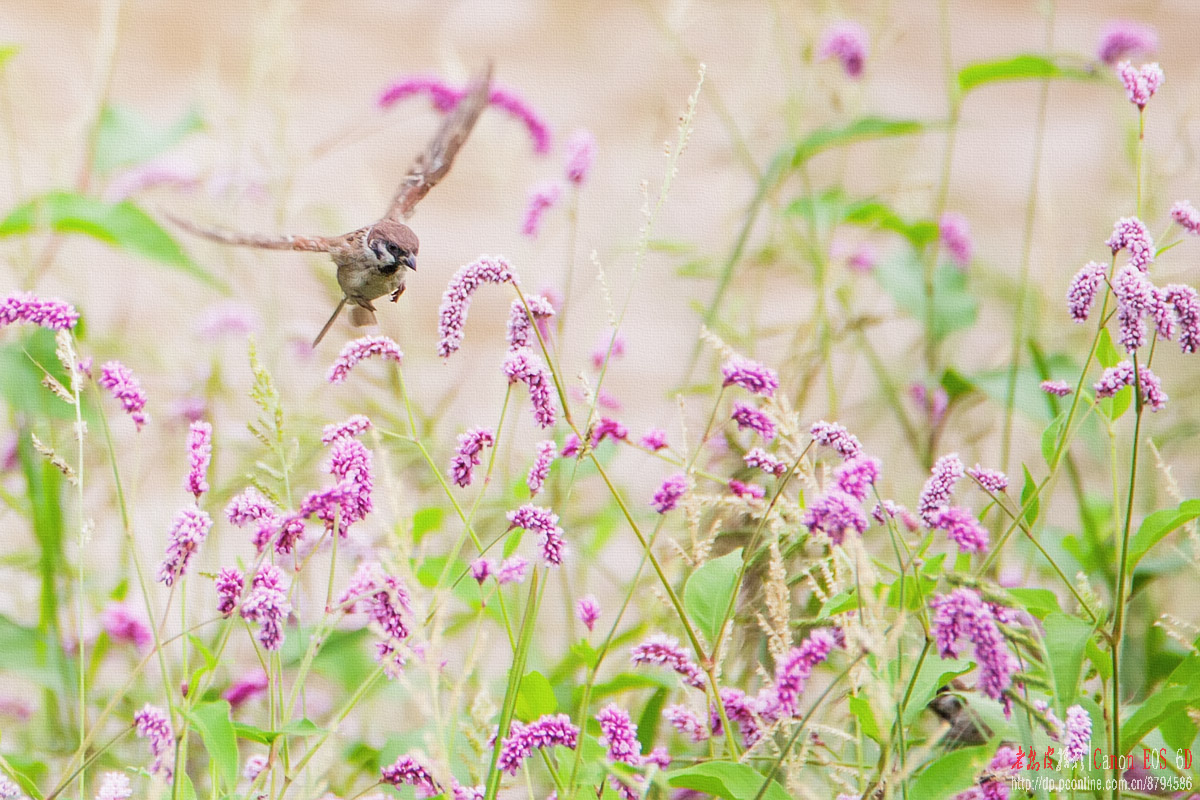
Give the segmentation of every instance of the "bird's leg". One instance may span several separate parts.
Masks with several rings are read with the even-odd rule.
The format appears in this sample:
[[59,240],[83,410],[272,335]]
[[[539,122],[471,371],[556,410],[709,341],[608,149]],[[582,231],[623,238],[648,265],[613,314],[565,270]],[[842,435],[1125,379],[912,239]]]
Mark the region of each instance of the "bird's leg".
[[336,307],[334,311],[315,339],[312,346],[315,349],[319,344],[337,319],[348,299],[343,297]]
[[399,298],[404,292],[406,287],[403,283],[393,292],[391,296],[391,300],[393,303],[397,302]]

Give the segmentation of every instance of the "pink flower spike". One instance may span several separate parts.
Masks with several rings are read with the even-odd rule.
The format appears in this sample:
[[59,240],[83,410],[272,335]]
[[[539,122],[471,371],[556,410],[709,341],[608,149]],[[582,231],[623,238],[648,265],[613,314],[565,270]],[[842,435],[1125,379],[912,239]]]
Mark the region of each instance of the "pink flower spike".
[[1008,478],[1004,473],[998,470],[986,469],[977,464],[972,468],[967,470],[966,474],[978,482],[981,487],[990,492],[996,493],[1003,492],[1007,489],[1009,483]]
[[939,224],[939,232],[941,243],[958,269],[965,269],[971,261],[973,252],[973,245],[970,235],[970,227],[966,217],[959,213],[947,210],[941,217]]
[[1153,241],[1142,221],[1136,217],[1124,217],[1118,219],[1114,225],[1113,233],[1105,243],[1110,249],[1114,255],[1122,249],[1128,250],[1131,264],[1143,272],[1147,272],[1149,265],[1153,263],[1155,255],[1155,250]]
[[663,449],[667,447],[666,432],[658,428],[648,430],[642,437],[639,442],[640,446],[655,452]]
[[486,283],[496,284],[515,282],[516,278],[507,261],[502,257],[482,256],[475,261],[462,267],[454,274],[443,295],[440,311],[438,355],[444,358],[459,350],[463,337],[463,329],[469,308],[471,296],[478,287]]
[[212,525],[212,520],[206,512],[197,508],[185,508],[177,514],[171,526],[166,556],[158,571],[157,580],[167,586],[172,586],[178,578],[185,574],[191,558],[195,552],[205,540]]
[[1134,55],[1149,56],[1154,55],[1158,48],[1158,37],[1154,28],[1137,22],[1125,20],[1113,20],[1106,24],[1101,35],[1097,53],[1099,60],[1111,66],[1115,65],[1121,60]]
[[929,606],[936,612],[932,627],[940,656],[944,658],[958,658],[960,639],[967,638],[974,647],[974,659],[980,671],[979,689],[988,697],[1002,702],[1007,717],[1012,703],[1003,694],[1012,684],[1012,677],[1020,667],[1019,661],[1007,648],[1005,639],[997,626],[998,619],[993,608],[982,601],[978,593],[971,589],[963,587],[955,590],[951,594],[934,597]]
[[561,564],[565,547],[562,528],[558,526],[558,516],[549,509],[531,504],[526,504],[515,510],[508,513],[507,518],[512,528],[521,528],[538,534],[543,555],[543,559],[548,565],[556,566]]
[[658,513],[663,514],[675,508],[679,500],[688,491],[689,483],[686,474],[678,473],[667,478],[653,496],[652,505]]
[[444,113],[453,110],[464,94],[447,84],[439,78],[427,76],[412,76],[394,82],[382,92],[378,100],[379,108],[385,109],[406,98],[420,94],[429,95],[436,109]]
[[251,591],[242,604],[240,613],[243,618],[260,625],[258,640],[265,650],[274,651],[281,648],[285,637],[284,627],[287,617],[293,611],[286,592],[282,584],[283,573],[276,565],[264,564],[258,570],[253,579]]
[[190,470],[185,487],[198,501],[201,495],[208,491],[207,472],[211,461],[212,449],[212,427],[210,423],[203,421],[195,421],[189,427],[188,444]]
[[[515,350],[525,347],[533,347],[536,343],[536,338],[531,335],[530,314],[540,326],[543,321],[555,315],[555,308],[548,299],[541,295],[530,295],[525,298],[528,305],[528,314],[525,306],[519,298],[513,301],[511,308],[507,332],[509,350]],[[542,331],[542,339],[546,339],[546,331]]]
[[1121,61],[1116,68],[1125,88],[1129,101],[1138,107],[1139,111],[1144,109],[1161,84],[1164,78],[1163,72],[1157,63],[1144,64],[1139,68],[1134,68],[1129,61]]
[[834,449],[845,461],[861,455],[862,447],[858,439],[843,426],[837,423],[831,423],[821,420],[811,426],[810,433],[817,444]]
[[473,469],[481,463],[480,455],[485,447],[492,447],[494,443],[494,436],[492,430],[482,427],[478,427],[467,431],[459,436],[457,449],[449,470],[450,478],[460,487],[465,488],[471,484],[473,476]]
[[619,332],[614,334],[609,332],[602,335],[591,355],[591,362],[594,369],[599,370],[604,366],[606,359],[618,359],[626,354],[626,342],[624,338]]
[[1067,709],[1065,728],[1066,728],[1066,746],[1064,756],[1065,763],[1069,765],[1084,762],[1089,749],[1092,733],[1092,725],[1091,718],[1087,711],[1080,705],[1073,705]]
[[130,643],[140,650],[148,648],[153,645],[154,637],[147,623],[127,605],[123,603],[111,603],[104,610],[101,617],[103,629],[113,641]]
[[1173,307],[1180,327],[1179,340],[1182,353],[1194,353],[1200,346],[1200,300],[1195,289],[1189,286],[1178,284],[1169,284],[1163,288],[1163,301]]
[[566,155],[566,176],[569,182],[577,186],[582,185],[591,169],[596,155],[596,141],[591,132],[585,129],[578,129],[571,136],[565,145]]
[[1092,260],[1083,266],[1073,277],[1067,295],[1068,310],[1075,322],[1080,323],[1086,321],[1098,290],[1104,280],[1107,269],[1103,264]]
[[743,456],[743,460],[747,467],[759,469],[765,473],[779,477],[787,473],[788,469],[787,464],[771,455],[761,448],[753,448]]
[[170,781],[172,776],[172,759],[174,747],[174,737],[167,714],[157,707],[147,704],[134,715],[135,730],[137,737],[147,739],[154,761],[149,771],[153,775],[161,776],[165,781]]
[[572,433],[566,435],[564,442],[564,446],[560,452],[560,457],[567,458],[578,456],[582,451],[582,443],[576,434]]
[[481,557],[472,562],[470,566],[471,577],[482,585],[492,571],[492,565],[490,561]]
[[267,674],[259,669],[233,683],[221,696],[235,708],[261,694],[265,693],[270,684]]
[[216,578],[215,587],[218,598],[217,611],[225,617],[229,617],[239,604],[244,587],[244,576],[238,569],[231,567],[221,568]]
[[557,455],[555,442],[551,440],[545,440],[538,443],[536,450],[537,454],[534,462],[528,473],[526,482],[532,496],[536,496],[541,490],[549,473],[551,466]]
[[542,749],[559,746],[574,750],[578,744],[579,730],[566,714],[542,715],[528,726],[515,720],[511,724],[508,733],[501,742],[501,747],[497,767],[510,775],[515,775],[519,768],[535,749]]
[[1143,317],[1149,312],[1154,299],[1154,288],[1147,278],[1131,264],[1121,268],[1114,277],[1113,290],[1118,302],[1119,342],[1129,353],[1133,353],[1145,343],[1146,332]]
[[987,549],[989,542],[989,534],[972,513],[963,508],[943,506],[930,515],[930,527],[946,531],[950,539],[957,544],[960,552],[965,553],[981,552]]
[[662,633],[651,635],[646,641],[631,649],[631,662],[635,665],[657,665],[671,669],[683,678],[684,682],[691,687],[703,690],[706,686],[704,673],[674,638]]
[[632,722],[629,713],[614,704],[608,704],[596,717],[601,729],[600,745],[607,747],[607,757],[611,761],[637,766],[641,761],[641,745],[637,737],[637,726]]
[[79,314],[72,305],[58,300],[38,298],[34,293],[12,293],[0,303],[0,327],[20,322],[35,324],[54,331],[71,330],[79,320]]
[[932,468],[930,477],[926,482],[920,496],[918,510],[921,516],[927,524],[933,525],[933,514],[942,507],[948,505],[950,497],[956,483],[965,473],[965,468],[955,452],[939,458]]
[[421,765],[410,755],[401,755],[393,764],[381,768],[381,782],[394,786],[409,785],[414,787],[418,797],[433,797],[441,793],[440,789],[428,769]]
[[628,436],[628,432],[625,426],[619,422],[610,418],[603,417],[592,426],[591,437],[591,445],[593,448],[597,446],[607,438],[625,441]]
[[1042,391],[1053,396],[1064,397],[1069,395],[1073,392],[1073,388],[1066,381],[1058,380],[1045,380],[1040,385]]
[[847,531],[853,530],[861,535],[868,527],[867,516],[855,498],[839,490],[834,489],[816,500],[808,507],[801,523],[812,532],[821,531],[835,544],[841,545]]
[[779,387],[778,377],[775,371],[761,364],[739,356],[735,356],[722,366],[723,381],[722,386],[727,387],[734,385],[739,386],[753,393],[770,398]]
[[848,77],[858,79],[862,74],[868,53],[868,36],[865,28],[859,23],[852,21],[840,21],[829,26],[823,34],[818,51],[818,57],[822,60],[837,58]]
[[874,485],[879,478],[880,466],[879,460],[868,456],[859,456],[843,462],[834,472],[834,478],[839,490],[853,497],[861,502],[865,500],[870,486]]
[[1194,208],[1189,201],[1178,201],[1172,207],[1170,213],[1172,220],[1181,226],[1189,233],[1196,235],[1200,235],[1200,211]]
[[760,435],[764,440],[769,441],[775,437],[776,431],[775,425],[768,415],[762,411],[748,404],[739,402],[734,405],[732,419],[737,423],[739,430],[751,429]]
[[531,106],[522,98],[514,92],[505,88],[493,88],[488,103],[505,111],[522,122],[526,127],[533,142],[535,152],[540,155],[548,153],[551,145],[551,138],[548,126]]
[[561,195],[561,188],[557,183],[547,182],[534,187],[529,194],[522,230],[523,235],[536,239],[540,228],[541,220],[545,212],[557,203]]
[[707,725],[696,712],[684,705],[673,705],[666,707],[663,711],[663,715],[671,726],[694,742],[702,742],[707,740],[710,735]]
[[832,650],[837,644],[837,639],[829,629],[818,629],[813,631],[801,646],[793,648],[777,667],[773,701],[763,712],[763,716],[768,719],[789,718],[797,716],[799,712],[799,699],[803,692],[814,668],[826,660]]
[[[1123,388],[1132,385],[1134,380],[1132,363],[1126,360],[1104,371],[1099,381],[1093,387],[1097,398],[1102,399],[1112,397]],[[1154,411],[1162,410],[1169,397],[1162,391],[1160,380],[1145,366],[1139,368],[1139,382],[1143,401]]]
[[345,381],[351,369],[362,360],[376,356],[394,361],[398,364],[402,361],[402,354],[397,344],[387,336],[365,336],[345,344],[327,376],[330,383],[339,384]]
[[105,363],[101,368],[101,374],[98,382],[100,386],[110,391],[114,398],[118,400],[139,431],[148,421],[148,416],[144,411],[146,403],[146,396],[137,379],[129,368],[116,360]]
[[523,558],[515,555],[501,562],[495,570],[497,581],[501,586],[510,583],[520,583],[524,581],[529,563]]
[[552,378],[549,372],[528,347],[510,351],[503,365],[503,371],[510,383],[521,382],[525,383],[529,391],[532,409],[535,420],[541,428],[550,428],[556,423],[557,413],[553,399]]
[[[132,795],[132,788],[128,776],[121,772],[112,771],[104,774],[103,781],[96,795],[96,800],[128,800]],[[20,797],[19,792],[12,797]],[[0,792],[0,797],[4,796],[3,792]]]
[[357,413],[341,423],[331,424],[324,426],[321,442],[324,445],[329,445],[344,437],[357,437],[371,429],[372,424],[369,418]]
[[589,632],[593,631],[596,623],[599,619],[601,611],[599,603],[593,595],[587,595],[576,602],[576,616],[587,628]]
[[735,479],[731,479],[728,484],[731,491],[738,496],[744,499],[750,500],[763,499],[765,496],[765,489],[755,484],[748,484]]

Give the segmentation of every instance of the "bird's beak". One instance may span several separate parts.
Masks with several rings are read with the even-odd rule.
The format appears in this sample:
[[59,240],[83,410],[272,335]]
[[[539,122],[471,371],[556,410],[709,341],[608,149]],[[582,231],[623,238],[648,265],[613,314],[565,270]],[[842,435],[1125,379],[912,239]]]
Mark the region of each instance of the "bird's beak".
[[409,269],[415,271],[416,269],[415,263],[415,258],[412,254],[404,256],[401,260],[401,263]]

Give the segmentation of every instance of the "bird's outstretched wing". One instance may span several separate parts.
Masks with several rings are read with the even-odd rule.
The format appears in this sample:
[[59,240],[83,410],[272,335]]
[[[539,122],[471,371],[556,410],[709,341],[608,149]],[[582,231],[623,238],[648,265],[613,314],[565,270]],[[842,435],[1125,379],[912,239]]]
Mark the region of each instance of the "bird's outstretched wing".
[[384,218],[401,221],[410,217],[416,205],[448,172],[458,151],[466,140],[490,98],[492,67],[490,63],[483,74],[478,78],[469,92],[445,119],[438,131],[423,153],[418,156],[398,189]]
[[330,252],[333,241],[325,237],[316,237],[291,235],[275,237],[208,229],[197,226],[188,221],[169,214],[164,214],[175,225],[193,234],[221,243],[267,249],[320,252]]

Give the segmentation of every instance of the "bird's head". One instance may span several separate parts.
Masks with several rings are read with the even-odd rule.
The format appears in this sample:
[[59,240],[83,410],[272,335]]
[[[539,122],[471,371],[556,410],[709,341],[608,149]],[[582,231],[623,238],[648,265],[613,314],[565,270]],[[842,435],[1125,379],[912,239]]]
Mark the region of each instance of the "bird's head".
[[391,274],[402,266],[415,271],[416,256],[419,249],[419,242],[416,236],[407,225],[389,220],[378,222],[368,233],[365,246],[378,262],[380,273]]

